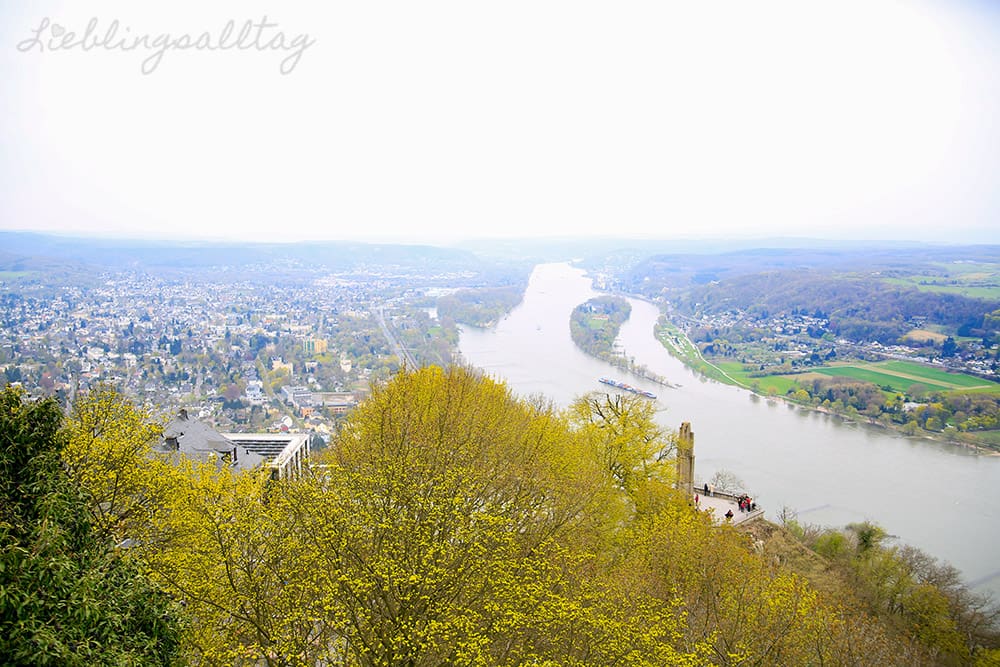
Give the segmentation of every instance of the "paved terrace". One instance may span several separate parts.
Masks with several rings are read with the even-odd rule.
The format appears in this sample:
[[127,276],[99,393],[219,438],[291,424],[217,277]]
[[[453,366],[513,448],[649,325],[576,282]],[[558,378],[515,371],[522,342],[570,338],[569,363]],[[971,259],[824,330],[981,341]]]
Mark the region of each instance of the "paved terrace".
[[757,509],[751,512],[741,512],[738,505],[737,496],[716,490],[713,496],[706,497],[702,489],[696,488],[695,492],[699,497],[699,506],[701,510],[706,511],[713,510],[714,520],[720,523],[726,520],[725,515],[728,510],[732,510],[733,514],[732,524],[736,525],[755,520],[763,516],[765,511],[758,504]]

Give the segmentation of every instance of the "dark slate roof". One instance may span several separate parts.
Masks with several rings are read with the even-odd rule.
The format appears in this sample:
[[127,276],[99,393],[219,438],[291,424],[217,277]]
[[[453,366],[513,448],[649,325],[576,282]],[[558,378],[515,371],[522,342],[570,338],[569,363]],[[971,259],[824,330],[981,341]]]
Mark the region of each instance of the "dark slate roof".
[[235,459],[232,467],[237,470],[246,470],[254,468],[266,462],[266,458],[230,440],[204,423],[187,417],[183,411],[179,416],[165,425],[162,438],[154,449],[159,452],[168,453],[180,453],[190,458],[205,461],[210,457],[222,466],[222,455],[229,454],[232,460],[235,449]]

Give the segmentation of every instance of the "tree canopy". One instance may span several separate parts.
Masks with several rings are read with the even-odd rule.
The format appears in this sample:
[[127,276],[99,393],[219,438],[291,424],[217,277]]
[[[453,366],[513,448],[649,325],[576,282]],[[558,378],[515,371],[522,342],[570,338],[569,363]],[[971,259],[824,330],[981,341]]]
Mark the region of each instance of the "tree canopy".
[[[716,520],[673,487],[676,435],[655,422],[652,404],[637,397],[592,393],[562,411],[543,400],[516,398],[505,385],[468,369],[425,367],[376,385],[330,444],[297,478],[272,480],[265,469],[242,474],[204,461],[164,460],[150,447],[157,428],[143,412],[105,386],[87,394],[73,410],[65,426],[54,402],[27,402],[12,389],[2,395],[0,598],[0,653],[15,663],[261,665],[616,665],[957,664],[978,657],[988,661],[996,644],[993,617],[966,599],[951,570],[931,566],[917,552],[887,549],[881,529],[866,523],[790,551]],[[800,564],[821,554],[831,571],[848,564],[832,585]]]
[[20,391],[8,387],[0,395],[0,653],[8,664],[92,665],[97,664],[172,664],[179,646],[181,630],[178,609],[168,596],[148,580],[138,565],[115,551],[112,543],[102,531],[94,530],[85,496],[66,472],[59,457],[68,437],[62,430],[63,415],[54,400],[28,401]]

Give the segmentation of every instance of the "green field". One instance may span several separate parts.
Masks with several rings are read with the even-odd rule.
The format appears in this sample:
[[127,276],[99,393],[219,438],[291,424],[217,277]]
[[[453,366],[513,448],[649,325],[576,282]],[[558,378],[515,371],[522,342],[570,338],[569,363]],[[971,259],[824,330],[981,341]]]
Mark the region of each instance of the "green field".
[[815,368],[813,372],[833,377],[840,376],[871,382],[881,387],[888,386],[894,391],[905,392],[914,384],[920,384],[931,390],[949,391],[966,390],[1000,391],[1000,384],[972,376],[947,372],[943,370],[905,361],[889,361],[870,364],[854,364]]
[[1000,431],[979,431],[962,434],[962,439],[978,445],[988,447],[996,450],[1000,450]]
[[950,373],[941,369],[913,362],[903,361],[888,361],[872,363],[858,363],[812,368],[808,374],[769,375],[758,377],[751,377],[752,370],[745,370],[743,363],[736,361],[724,361],[710,362],[702,358],[696,347],[673,325],[660,323],[659,335],[661,342],[678,357],[713,379],[753,389],[759,393],[784,395],[817,374],[829,377],[845,377],[872,383],[898,393],[907,393],[911,387],[918,384],[930,391],[966,391],[978,393],[1000,393],[1000,383],[958,373]]
[[833,377],[844,377],[873,383],[881,387],[890,386],[892,391],[904,393],[914,384],[920,384],[931,390],[951,390],[950,386],[936,384],[926,380],[900,377],[900,376],[883,373],[873,370],[869,367],[846,366],[825,367],[815,368],[813,372]]
[[902,286],[914,287],[921,291],[956,294],[967,297],[988,300],[996,300],[1000,299],[1000,286],[996,287],[984,286],[964,286],[918,283],[911,280],[890,278],[885,280],[890,283]]
[[33,272],[29,271],[0,271],[0,281],[15,280],[23,278],[32,275]]
[[[725,372],[744,387],[752,387],[755,383],[759,384],[759,392],[764,394],[775,393],[782,395],[786,394],[788,390],[795,387],[797,383],[793,376],[771,375],[760,377],[751,377],[748,371],[744,370],[742,362],[727,361],[714,364]],[[773,387],[774,392],[770,391]]]
[[1000,390],[1000,385],[991,381],[972,376],[954,373],[916,363],[903,361],[888,361],[878,365],[881,367],[898,374],[922,378],[939,384],[950,385],[956,388],[978,388],[993,385]]
[[848,364],[813,368],[806,374],[769,375],[754,378],[741,362],[723,361],[713,365],[729,377],[721,379],[731,381],[748,388],[754,387],[757,392],[762,394],[775,393],[783,395],[798,387],[799,383],[806,382],[819,375],[830,377],[842,377],[872,383],[893,392],[906,393],[915,385],[920,384],[928,391],[967,391],[979,393],[1000,393],[1000,384],[972,376],[953,373],[911,362],[899,361]]
[[747,377],[747,372],[743,370],[743,363],[732,361],[718,361],[715,365],[736,379],[740,381],[748,384]]
[[1000,298],[1000,265],[987,263],[962,263],[953,262],[934,264],[942,269],[942,274],[923,275],[919,274],[890,278],[885,278],[886,282],[896,285],[911,287],[924,291],[959,294],[967,297],[996,300]]

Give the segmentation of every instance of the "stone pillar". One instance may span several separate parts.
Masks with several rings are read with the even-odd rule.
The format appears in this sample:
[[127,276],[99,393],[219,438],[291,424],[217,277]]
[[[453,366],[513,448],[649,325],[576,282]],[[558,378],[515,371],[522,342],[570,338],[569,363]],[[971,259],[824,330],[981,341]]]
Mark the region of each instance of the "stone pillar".
[[689,422],[683,422],[678,433],[677,446],[677,488],[689,496],[693,496],[694,462],[694,436]]

